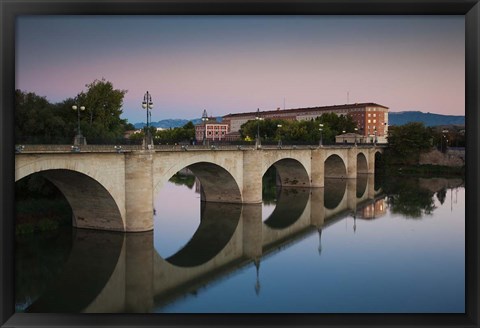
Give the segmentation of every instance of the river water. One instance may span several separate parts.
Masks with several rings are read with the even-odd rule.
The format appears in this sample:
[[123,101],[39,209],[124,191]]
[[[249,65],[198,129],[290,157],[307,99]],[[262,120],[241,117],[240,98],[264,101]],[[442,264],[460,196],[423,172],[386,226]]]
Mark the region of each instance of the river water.
[[360,176],[356,179],[334,179],[325,181],[325,188],[297,189],[276,188],[274,171],[263,177],[263,205],[242,205],[205,203],[200,201],[200,185],[193,176],[177,175],[155,196],[154,232],[128,234],[65,228],[52,232],[18,237],[16,247],[16,312],[201,313],[465,313],[465,191],[462,179],[387,177]]

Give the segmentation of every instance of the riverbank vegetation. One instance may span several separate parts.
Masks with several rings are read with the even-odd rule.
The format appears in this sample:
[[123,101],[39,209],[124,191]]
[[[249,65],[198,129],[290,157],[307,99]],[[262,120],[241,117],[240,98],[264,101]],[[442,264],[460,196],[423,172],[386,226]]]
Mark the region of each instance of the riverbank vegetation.
[[382,160],[382,164],[379,169],[390,175],[408,175],[431,176],[463,176],[465,172],[465,165],[461,166],[434,165],[434,163],[420,163],[420,156],[436,149],[445,154],[448,150],[449,145],[453,144],[464,146],[465,140],[464,132],[447,130],[433,127],[425,127],[423,123],[414,122],[399,126],[389,127],[388,146],[385,150]]

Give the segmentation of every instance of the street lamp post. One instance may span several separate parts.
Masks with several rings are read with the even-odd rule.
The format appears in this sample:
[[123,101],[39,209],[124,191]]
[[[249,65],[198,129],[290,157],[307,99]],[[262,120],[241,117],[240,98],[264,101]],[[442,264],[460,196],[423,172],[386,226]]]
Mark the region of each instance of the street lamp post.
[[357,146],[357,134],[358,128],[356,127],[354,128],[355,136],[355,144],[353,145]]
[[74,105],[73,104],[72,109],[77,111],[78,117],[78,121],[77,134],[74,139],[74,145],[77,146],[83,144],[83,145],[86,144],[86,140],[82,135],[80,125],[80,111],[84,111],[85,110],[85,106],[80,106]]
[[346,131],[344,130],[342,130],[343,138],[343,143],[345,144],[346,143],[345,136]]
[[377,142],[377,130],[375,126],[374,128],[374,146],[376,146]]
[[323,146],[323,142],[322,138],[323,126],[325,126],[321,123],[319,124],[320,138],[319,143],[319,147],[322,147]]
[[255,120],[257,120],[257,130],[256,145],[256,149],[261,148],[261,143],[259,131],[259,123],[262,118],[260,116],[259,108],[257,108],[257,110]]
[[150,110],[153,109],[153,104],[151,96],[151,94],[147,91],[144,96],[144,99],[142,103],[142,108],[147,110],[147,127],[145,135],[145,147],[150,149],[152,142],[151,136],[150,133],[150,122],[151,114]]
[[206,110],[204,110],[202,116],[203,127],[204,131],[203,138],[203,143],[204,147],[206,145],[207,133],[207,128],[206,123],[208,120],[208,115]]
[[280,124],[277,125],[279,137],[278,146],[279,149],[280,147],[281,149],[282,145],[281,135],[280,128],[283,126]]

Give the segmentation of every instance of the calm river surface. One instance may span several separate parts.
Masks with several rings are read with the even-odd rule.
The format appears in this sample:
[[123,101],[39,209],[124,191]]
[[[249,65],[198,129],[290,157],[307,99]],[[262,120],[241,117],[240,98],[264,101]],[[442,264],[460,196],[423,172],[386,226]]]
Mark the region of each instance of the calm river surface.
[[155,197],[154,232],[126,234],[67,228],[54,232],[18,237],[16,249],[16,311],[21,312],[82,312],[229,313],[463,313],[465,309],[465,190],[461,179],[421,179],[363,176],[349,180],[334,179],[326,181],[325,188],[305,189],[283,189],[274,187],[274,172],[264,178],[264,201],[262,205],[236,205],[204,203],[200,201],[200,187],[192,176],[176,175]]

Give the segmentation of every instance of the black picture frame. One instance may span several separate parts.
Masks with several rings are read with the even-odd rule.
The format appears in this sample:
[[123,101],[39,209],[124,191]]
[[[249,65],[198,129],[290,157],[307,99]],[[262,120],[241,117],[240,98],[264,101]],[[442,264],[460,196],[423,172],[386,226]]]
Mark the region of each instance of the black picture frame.
[[[480,0],[305,0],[266,1],[256,0],[232,1],[176,0],[123,1],[39,0],[0,0],[1,42],[1,79],[0,98],[1,102],[0,119],[0,175],[1,187],[0,210],[0,327],[86,327],[197,326],[281,326],[406,326],[479,327],[479,283],[479,254],[478,195],[479,174],[479,136],[480,40]],[[465,15],[466,57],[466,169],[467,208],[466,214],[466,314],[358,314],[346,315],[324,314],[313,315],[273,314],[172,315],[134,314],[22,314],[14,312],[14,152],[14,130],[15,50],[15,17],[27,14],[31,15],[108,14],[124,14],[147,15],[159,14],[238,15],[248,14],[277,15],[324,15],[328,14],[355,15],[367,14],[372,15]]]

